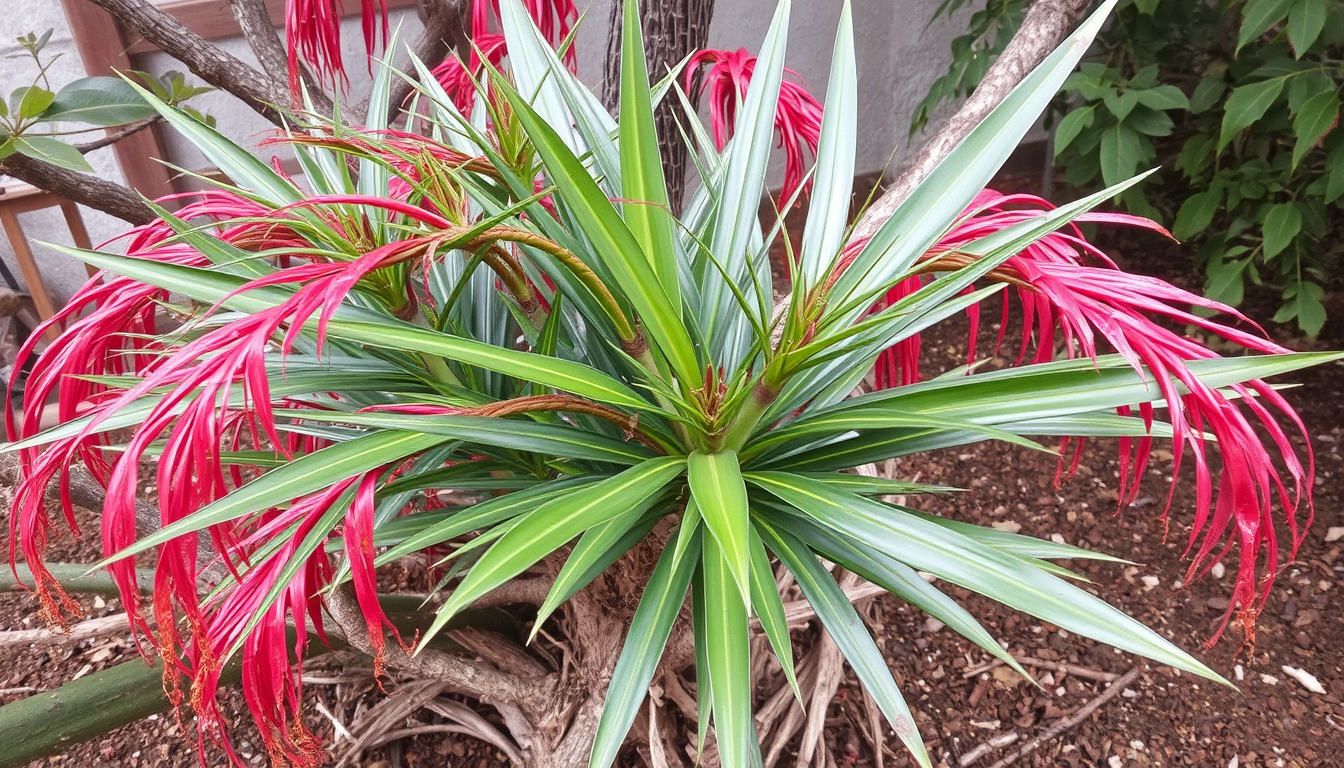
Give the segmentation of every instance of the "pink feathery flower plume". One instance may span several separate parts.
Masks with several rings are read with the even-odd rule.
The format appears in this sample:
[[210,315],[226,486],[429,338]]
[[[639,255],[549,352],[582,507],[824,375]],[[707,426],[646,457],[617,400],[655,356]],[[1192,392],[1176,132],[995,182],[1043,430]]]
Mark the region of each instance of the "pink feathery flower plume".
[[[721,152],[733,134],[739,101],[746,95],[757,59],[743,47],[734,52],[722,50],[704,49],[692,55],[683,74],[686,92],[693,93],[695,78],[703,66],[709,65],[696,98],[709,91],[711,126],[716,146]],[[823,107],[805,88],[796,72],[785,68],[785,73],[799,80],[782,80],[775,120],[775,128],[786,157],[785,175],[781,195],[783,200],[789,200],[800,187],[805,171],[804,148],[815,157],[820,137]]]
[[[471,19],[471,36],[472,50],[465,66],[459,57],[450,56],[431,70],[463,115],[469,115],[476,95],[475,80],[479,78],[485,62],[496,68],[507,54],[505,38],[496,31],[492,31],[492,20],[500,17],[499,0],[474,0]],[[557,50],[569,36],[578,18],[578,10],[573,0],[524,0],[524,7],[537,26],[543,37]],[[571,71],[577,71],[577,55],[571,45],[563,53],[563,61]]]
[[481,76],[484,61],[497,69],[507,53],[504,35],[495,33],[481,33],[472,37],[473,48],[470,54],[468,65],[464,66],[462,61],[455,56],[450,56],[431,71],[462,114],[469,117],[475,102],[477,80]]
[[[170,297],[167,291],[124,277],[101,272],[79,290],[62,310],[41,326],[19,350],[9,384],[9,400],[17,402],[15,389],[21,369],[31,360],[21,418],[6,410],[6,434],[12,442],[40,433],[44,406],[55,394],[59,421],[65,423],[100,412],[122,392],[87,377],[106,376],[142,376],[163,362],[165,350],[147,339],[161,332],[156,323],[156,310]],[[89,431],[48,445],[18,452],[25,479],[16,490],[10,522],[12,569],[20,552],[34,573],[35,589],[46,618],[56,624],[81,613],[42,564],[50,523],[44,501],[45,490],[55,479],[61,491],[61,506],[68,528],[78,533],[68,489],[68,467],[74,460],[84,464],[102,485],[109,485],[113,469],[104,452],[106,437]],[[185,266],[205,267],[209,263],[198,251],[171,239],[176,235],[166,223],[158,219],[125,235],[129,255]],[[221,190],[173,197],[195,197],[178,212],[184,218],[222,220],[265,215],[270,211],[245,198]],[[293,232],[275,223],[232,223],[217,232],[222,240],[246,248],[246,241],[281,240]],[[134,535],[134,495],[122,507],[128,516],[104,515],[103,524],[119,541]],[[126,602],[134,617],[136,588],[133,564],[122,562],[111,567],[112,574],[127,595],[133,596]],[[41,356],[34,356],[36,344],[48,328],[66,328]],[[189,486],[197,493],[205,487]]]
[[[299,85],[301,60],[311,66],[319,82],[327,82],[334,86],[347,83],[341,49],[341,24],[344,13],[343,0],[287,0],[285,20],[291,95],[297,104],[301,96]],[[388,34],[387,0],[360,0],[363,35],[367,54],[371,57],[379,45],[386,46]]]
[[[55,394],[62,423],[89,417],[77,435],[19,453],[25,480],[17,487],[10,520],[11,568],[20,554],[32,569],[43,612],[54,623],[80,611],[41,564],[51,525],[44,502],[45,489],[59,479],[66,523],[74,529],[73,507],[66,489],[69,464],[80,459],[108,491],[102,518],[104,553],[110,557],[135,543],[141,460],[153,449],[161,449],[156,466],[161,526],[181,521],[243,483],[238,466],[226,465],[224,452],[246,446],[284,456],[320,449],[320,443],[278,432],[277,409],[312,407],[272,398],[267,358],[274,350],[287,355],[310,319],[316,319],[316,345],[320,355],[327,323],[349,292],[374,271],[431,253],[452,223],[428,210],[392,199],[354,195],[314,197],[284,208],[272,209],[226,192],[209,192],[178,212],[184,219],[215,219],[214,237],[246,251],[303,246],[289,226],[300,207],[323,216],[323,206],[373,205],[427,229],[349,261],[319,262],[305,249],[290,254],[296,263],[251,281],[233,293],[282,284],[296,287],[282,304],[216,327],[201,326],[172,347],[143,341],[155,332],[155,311],[169,293],[127,278],[103,274],[91,280],[47,327],[67,323],[69,328],[34,363],[21,416],[6,415],[9,440],[27,439],[39,433],[43,404]],[[198,591],[202,568],[195,534],[175,538],[159,546],[150,622],[144,612],[131,557],[110,565],[137,638],[152,637],[159,656],[165,660],[165,690],[180,704],[179,679],[184,673],[193,680],[192,700],[204,728],[212,727],[211,700],[224,654],[242,641],[245,692],[272,754],[297,764],[314,764],[316,743],[296,719],[297,684],[284,653],[285,618],[313,608],[328,567],[316,559],[305,565],[304,578],[294,580],[254,631],[240,640],[247,616],[255,615],[293,549],[344,489],[328,490],[251,521],[220,523],[207,529],[216,552],[236,582],[217,603],[203,604]],[[377,605],[372,556],[374,496],[381,472],[357,477],[343,530],[356,595],[377,649],[389,625]],[[165,222],[157,221],[130,233],[129,256],[194,267],[210,266],[209,260],[180,240]],[[131,441],[110,460],[100,428],[114,413],[142,408]],[[279,556],[252,563],[258,544],[298,523],[298,532]],[[118,389],[84,376],[129,375],[126,386]],[[33,341],[20,350],[16,371],[33,355]],[[337,229],[343,220],[324,216]]]
[[321,641],[326,642],[321,592],[329,586],[335,571],[324,546],[310,551],[254,627],[252,621],[286,573],[302,544],[330,512],[345,510],[344,524],[331,535],[342,538],[357,600],[367,624],[375,652],[375,677],[381,677],[386,630],[400,643],[401,638],[378,604],[373,565],[373,524],[376,507],[375,492],[380,478],[389,466],[337,482],[328,488],[297,500],[286,509],[267,512],[253,531],[238,543],[234,553],[252,553],[283,535],[285,543],[237,577],[237,584],[204,607],[208,617],[200,646],[190,655],[193,710],[197,712],[201,742],[212,740],[231,753],[216,700],[220,684],[221,661],[233,648],[241,648],[243,690],[249,708],[261,732],[273,765],[316,766],[323,760],[320,740],[307,729],[299,715],[302,698],[302,664],[310,626]]
[[[1308,440],[1305,469],[1283,428],[1285,420],[1306,439],[1306,432],[1295,410],[1271,387],[1260,379],[1230,387],[1227,394],[1205,385],[1188,369],[1188,361],[1219,357],[1199,341],[1181,335],[1154,321],[1158,318],[1199,328],[1254,352],[1277,354],[1289,351],[1261,336],[1193,313],[1192,307],[1224,314],[1259,331],[1237,310],[1150,277],[1127,274],[1085,238],[1077,226],[1071,225],[1036,242],[995,270],[1000,277],[1010,278],[1023,309],[1025,331],[1017,363],[1024,361],[1035,338],[1034,364],[1055,359],[1058,338],[1066,356],[1098,358],[1102,341],[1162,390],[1174,435],[1172,477],[1177,477],[1187,450],[1195,462],[1196,488],[1195,515],[1186,554],[1193,553],[1185,582],[1204,574],[1236,544],[1239,549],[1239,565],[1231,603],[1210,644],[1221,635],[1234,612],[1238,612],[1248,642],[1254,642],[1254,621],[1262,608],[1278,566],[1278,545],[1271,509],[1275,501],[1284,509],[1294,554],[1304,535],[1296,512],[1305,504],[1310,524],[1314,460]],[[923,259],[930,264],[956,254],[958,248],[992,233],[1039,216],[1054,207],[1045,200],[1030,195],[1003,195],[988,189],[977,197],[954,227]],[[880,356],[875,374],[880,388],[918,382],[919,341],[917,335],[895,345]],[[1120,505],[1134,501],[1150,456],[1151,437],[1121,439]],[[1114,213],[1088,213],[1076,221],[1138,226],[1169,236],[1163,228],[1146,218]],[[890,305],[920,288],[923,279],[915,275],[894,287],[877,308]],[[1215,495],[1207,435],[1211,434],[1222,464]],[[1140,406],[1140,417],[1151,426],[1154,405]],[[1009,308],[1006,301],[998,343],[1002,343]],[[850,258],[865,245],[861,242],[848,247]],[[972,316],[972,345],[978,317]]]

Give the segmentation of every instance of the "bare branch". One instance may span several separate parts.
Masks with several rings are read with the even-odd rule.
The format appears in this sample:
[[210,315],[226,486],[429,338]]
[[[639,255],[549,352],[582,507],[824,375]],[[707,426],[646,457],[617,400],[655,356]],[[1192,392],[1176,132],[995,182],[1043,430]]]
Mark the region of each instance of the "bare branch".
[[[288,55],[280,36],[276,33],[274,24],[263,0],[230,0],[233,16],[264,72],[269,73],[276,88],[281,87],[280,74],[288,71]],[[314,109],[324,115],[334,114],[334,106],[328,95],[317,88],[308,92]],[[304,81],[310,83],[317,82],[306,68],[301,65],[300,74]]]
[[541,577],[533,578],[517,578],[504,583],[484,595],[472,604],[474,608],[488,608],[514,604],[539,606],[543,604],[554,582],[553,578]]
[[856,225],[851,240],[871,237],[892,214],[927,177],[942,159],[1011,92],[1013,88],[1072,32],[1091,0],[1034,0],[1021,26],[974,92],[954,115],[924,145],[914,159],[881,198],[873,204]]
[[[528,711],[545,708],[544,702],[556,696],[556,675],[539,679],[519,676],[498,670],[489,664],[479,663],[434,649],[425,649],[413,655],[405,651],[395,642],[388,642],[383,650],[386,666],[421,678],[442,681],[454,691],[491,704],[499,703],[516,705]],[[328,610],[350,645],[371,656],[375,653],[366,623],[349,584],[333,589],[327,600]]]
[[[75,506],[94,511],[102,511],[106,500],[106,492],[87,470],[80,466],[72,466],[69,470],[67,487],[70,499]],[[136,504],[136,529],[138,535],[147,535],[159,529],[160,517],[158,508],[137,499]],[[0,456],[0,483],[10,487],[17,487],[22,479],[18,463],[14,456]],[[48,503],[61,503],[61,490],[59,484],[53,481],[45,491]]]
[[146,0],[90,0],[148,41],[179,60],[204,81],[237,97],[259,114],[278,125],[281,114],[275,105],[285,105],[289,96],[276,81],[215,46]]
[[[419,0],[419,15],[424,27],[420,37],[411,48],[416,58],[432,68],[454,52],[465,61],[469,59],[470,41],[466,30],[468,5],[467,0]],[[394,80],[389,99],[389,121],[393,120],[415,87],[411,84],[418,79],[409,60],[400,65],[401,71],[408,76]]]
[[111,145],[137,133],[151,126],[163,118],[157,117],[130,124],[115,132],[85,143],[74,145],[75,149],[83,154]]
[[72,201],[106,213],[135,225],[146,224],[156,216],[141,197],[131,189],[92,175],[64,169],[46,162],[15,153],[0,162],[0,174],[7,175]]

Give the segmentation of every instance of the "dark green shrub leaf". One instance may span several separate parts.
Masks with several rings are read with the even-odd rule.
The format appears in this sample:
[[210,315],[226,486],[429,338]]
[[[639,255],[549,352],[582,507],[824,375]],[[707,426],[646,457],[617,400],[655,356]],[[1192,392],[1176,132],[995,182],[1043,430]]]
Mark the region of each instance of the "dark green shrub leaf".
[[1273,258],[1283,251],[1299,233],[1302,227],[1302,213],[1294,203],[1281,203],[1271,207],[1265,218],[1263,227],[1264,241],[1264,256],[1266,260]]
[[1295,116],[1293,122],[1293,132],[1296,139],[1292,157],[1292,165],[1294,169],[1309,150],[1329,131],[1337,124],[1340,105],[1338,93],[1331,90],[1319,93],[1306,100],[1301,109]]
[[13,139],[14,152],[73,171],[89,172],[93,170],[81,153],[72,146],[53,138],[38,136],[24,136]]
[[1248,43],[1257,38],[1281,21],[1288,15],[1292,0],[1248,0],[1243,8],[1242,15],[1242,24],[1236,49],[1237,53]]
[[1341,143],[1332,149],[1327,158],[1328,182],[1324,199],[1326,203],[1332,203],[1344,196],[1344,143]]
[[1313,45],[1323,30],[1329,11],[1329,6],[1326,0],[1295,0],[1288,14],[1287,34],[1295,55],[1299,58]]
[[1092,126],[1095,121],[1095,107],[1090,105],[1073,110],[1065,115],[1056,128],[1055,137],[1055,152],[1057,156],[1075,140],[1081,131]]
[[1146,140],[1140,133],[1122,124],[1106,131],[1102,138],[1100,148],[1100,158],[1103,180],[1106,185],[1112,186],[1134,176],[1143,150],[1143,144]]
[[1107,108],[1115,117],[1117,121],[1124,121],[1139,103],[1139,95],[1137,91],[1130,90],[1122,92],[1112,90],[1106,92],[1104,96],[1104,102]]
[[1136,92],[1139,103],[1152,109],[1159,110],[1186,109],[1190,108],[1190,101],[1180,89],[1173,85],[1166,84]]
[[1205,292],[1207,298],[1233,306],[1239,305],[1244,295],[1245,272],[1248,262],[1244,260],[1219,260],[1208,265]]
[[1263,117],[1282,92],[1284,84],[1282,77],[1236,87],[1226,102],[1219,143],[1220,151],[1238,134]]
[[51,107],[44,115],[44,119],[82,122],[100,126],[114,126],[149,119],[158,113],[122,79],[113,77],[88,77],[72,81],[57,92]]
[[1210,225],[1222,202],[1222,191],[1219,186],[1190,196],[1180,208],[1172,231],[1175,238],[1185,240],[1202,232]]
[[1173,119],[1162,111],[1158,111],[1141,106],[1134,110],[1125,122],[1126,126],[1144,135],[1160,137],[1170,135],[1174,127]]
[[1200,81],[1189,101],[1189,107],[1190,111],[1197,114],[1206,111],[1221,99],[1227,88],[1221,72],[1214,75],[1207,76]]
[[1316,336],[1323,326],[1326,318],[1325,310],[1321,300],[1325,294],[1323,288],[1315,283],[1303,282],[1289,287],[1285,292],[1285,298],[1289,300],[1281,307],[1274,317],[1274,322],[1285,322],[1296,318],[1299,326],[1309,336]]

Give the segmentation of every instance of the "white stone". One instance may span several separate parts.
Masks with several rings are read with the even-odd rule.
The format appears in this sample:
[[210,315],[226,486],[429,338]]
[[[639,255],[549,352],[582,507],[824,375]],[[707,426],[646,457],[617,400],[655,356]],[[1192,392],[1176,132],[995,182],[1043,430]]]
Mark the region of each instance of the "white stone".
[[1281,666],[1283,672],[1294,679],[1306,689],[1311,692],[1318,694],[1325,694],[1326,690],[1315,676],[1305,670],[1286,665]]

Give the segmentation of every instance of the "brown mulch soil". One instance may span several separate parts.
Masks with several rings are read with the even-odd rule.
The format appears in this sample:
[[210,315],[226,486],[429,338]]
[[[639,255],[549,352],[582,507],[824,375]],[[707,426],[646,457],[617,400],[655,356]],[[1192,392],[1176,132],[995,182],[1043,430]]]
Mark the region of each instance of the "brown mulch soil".
[[[1182,586],[1193,491],[1188,475],[1179,480],[1167,529],[1161,517],[1170,480],[1170,453],[1158,451],[1137,504],[1116,514],[1117,468],[1115,441],[1089,442],[1078,475],[1056,488],[1053,456],[997,444],[976,445],[902,461],[902,475],[968,489],[964,494],[910,501],[910,505],[980,524],[992,524],[1125,557],[1136,565],[1084,562],[1067,564],[1093,581],[1087,588],[1152,627],[1234,682],[1239,691],[1217,686],[1093,643],[959,590],[950,589],[1015,654],[1118,674],[1140,664],[1143,673],[1135,683],[1092,715],[1015,765],[1122,768],[1169,766],[1344,767],[1344,540],[1326,541],[1330,528],[1344,525],[1344,398],[1344,367],[1333,365],[1294,374],[1301,386],[1285,393],[1307,423],[1316,452],[1316,519],[1296,557],[1283,567],[1250,649],[1233,629],[1210,651],[1202,647],[1217,628],[1231,592],[1235,559],[1229,559],[1226,573]],[[1001,668],[974,673],[988,661],[985,653],[893,598],[881,597],[872,627],[913,709],[935,761],[951,768],[980,743],[1015,732],[1018,743],[987,753],[972,765],[989,766],[1099,694],[1106,684],[1042,668],[1029,668],[1043,687],[1037,688]],[[34,766],[159,768],[196,765],[195,743],[170,714],[117,730]],[[0,689],[47,689],[136,656],[129,638],[0,650]],[[366,766],[502,766],[504,756],[474,740],[447,738],[414,740],[391,753],[376,749],[366,757]],[[829,709],[827,739],[840,766],[879,764],[869,745],[862,692],[851,675]],[[1186,251],[1146,235],[1110,234],[1105,244],[1125,267],[1197,288]],[[927,373],[964,362],[965,328],[952,323],[925,338]],[[244,759],[257,766],[267,763],[237,689],[224,696],[223,708],[239,725],[234,737]],[[1331,306],[1332,320],[1319,343],[1306,342],[1284,327],[1268,329],[1282,343],[1301,350],[1344,347],[1344,307]],[[0,630],[32,628],[40,623],[30,599],[0,594]],[[98,557],[97,544],[62,538],[53,544],[51,560],[91,561]],[[310,725],[328,735],[331,727],[314,706],[336,707],[334,688],[309,686]],[[1316,676],[1326,693],[1313,693],[1282,670],[1288,665]],[[1269,297],[1251,294],[1246,311],[1259,319],[1274,313]],[[880,763],[891,768],[910,764],[890,737]],[[82,601],[91,617],[120,611],[115,599]],[[96,540],[97,517],[82,511],[80,524]],[[29,693],[0,693],[1,704]],[[991,340],[996,326],[981,330]]]

